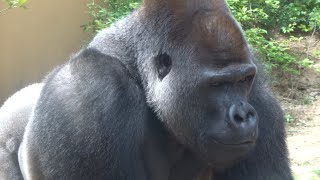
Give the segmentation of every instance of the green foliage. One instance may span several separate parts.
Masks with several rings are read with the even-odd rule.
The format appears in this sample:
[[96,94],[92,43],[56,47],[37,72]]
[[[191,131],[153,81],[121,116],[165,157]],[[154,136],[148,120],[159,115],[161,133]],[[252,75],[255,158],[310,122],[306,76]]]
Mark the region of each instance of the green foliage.
[[310,105],[314,100],[314,98],[308,95],[307,95],[303,97],[302,100],[303,104],[306,105]]
[[286,123],[290,123],[294,122],[294,117],[292,115],[288,114],[286,114],[285,117],[285,121]]
[[13,8],[16,7],[21,7],[25,5],[23,4],[25,4],[27,0],[5,0],[5,1],[8,5],[8,6]]
[[301,38],[291,36],[288,40],[274,40],[272,33],[273,34],[282,33],[287,34],[289,33],[310,32],[314,31],[320,24],[320,0],[299,0],[295,1],[289,0],[258,0],[254,1],[248,0],[227,0],[231,10],[235,17],[244,29],[247,38],[250,44],[256,49],[258,54],[263,58],[267,69],[271,71],[275,70],[281,74],[288,73],[294,75],[300,75],[300,68],[311,68],[314,62],[307,57],[299,59],[290,52],[290,48],[289,46],[290,42],[297,42],[301,40]]
[[320,0],[298,0],[294,1],[288,0],[282,0],[281,4],[283,8],[281,10],[281,14],[279,14],[280,19],[279,21],[281,29],[281,31],[285,33],[297,31],[309,32],[313,30],[316,26],[316,25],[320,25]]
[[126,15],[136,8],[139,4],[140,0],[102,0],[100,4],[95,2],[94,0],[87,4],[89,10],[89,14],[92,18],[92,21],[88,24],[84,26],[84,30],[88,32],[97,32],[106,27],[107,27],[115,21]]
[[318,170],[314,170],[314,174],[316,174],[320,179],[320,169]]
[[320,0],[298,0],[294,1],[290,0],[258,0],[254,1],[248,0],[227,0],[231,10],[235,16],[238,21],[242,24],[244,29],[255,28],[259,27],[263,29],[280,31],[283,33],[288,33],[296,31],[310,32],[317,26],[315,25],[320,25]]
[[[317,28],[320,24],[320,0],[254,0],[227,0],[231,11],[243,28],[248,41],[254,48],[263,60],[265,65],[269,71],[273,71],[280,72],[280,74],[288,73],[294,75],[299,75],[301,68],[307,68],[312,67],[313,63],[308,57],[302,57],[300,60],[291,54],[289,46],[290,42],[297,42],[301,40],[301,38],[292,37],[288,40],[283,41],[279,40],[276,41],[272,34],[282,33],[286,34],[296,32],[311,32],[318,29]],[[98,4],[93,1],[88,4],[89,13],[93,20],[88,25],[84,26],[85,31],[91,32],[95,33],[109,25],[123,16],[126,15],[140,4],[141,0],[102,0],[102,4]]]
[[249,42],[265,61],[265,67],[266,67],[268,71],[272,71],[274,69],[280,69],[284,71],[289,72],[292,74],[299,74],[298,70],[291,67],[296,63],[298,63],[294,57],[287,52],[288,49],[286,44],[285,43],[280,41],[276,41],[271,38],[266,38],[268,31],[264,29],[258,28],[250,28],[246,30],[245,29],[245,34]]
[[320,58],[320,48],[318,51],[317,49],[314,53],[314,57],[315,55],[316,57]]
[[0,14],[6,11],[7,10],[18,7],[26,8],[25,3],[28,1],[26,0],[4,0],[4,1],[8,6],[8,7],[2,10],[0,10]]

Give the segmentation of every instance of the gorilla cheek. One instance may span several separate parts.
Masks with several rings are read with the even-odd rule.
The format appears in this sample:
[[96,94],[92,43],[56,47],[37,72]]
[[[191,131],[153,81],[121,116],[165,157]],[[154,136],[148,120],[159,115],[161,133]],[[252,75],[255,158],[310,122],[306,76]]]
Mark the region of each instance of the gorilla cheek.
[[[203,119],[203,115],[201,115],[200,109],[187,99],[180,96],[173,92],[175,96],[171,96],[171,98],[167,98],[167,103],[162,103],[163,107],[161,108],[161,112],[162,112],[160,117],[163,122],[167,128],[171,133],[180,143],[190,147],[195,145],[197,137],[201,133],[200,129],[201,119]],[[178,98],[172,98],[174,97],[180,97]]]

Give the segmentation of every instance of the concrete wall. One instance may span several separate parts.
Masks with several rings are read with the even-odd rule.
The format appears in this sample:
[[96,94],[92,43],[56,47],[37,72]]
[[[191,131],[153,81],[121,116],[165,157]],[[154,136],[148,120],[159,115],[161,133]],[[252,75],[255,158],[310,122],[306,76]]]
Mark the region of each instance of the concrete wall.
[[[25,10],[21,9],[12,9],[3,14],[0,14],[0,106],[12,93],[29,84],[34,82],[38,82],[51,70],[56,66],[66,61],[71,54],[81,48],[90,38],[88,33],[84,33],[80,27],[89,21],[86,7],[87,0],[28,0],[27,5],[29,9]],[[0,9],[4,9],[4,3],[0,0]]]

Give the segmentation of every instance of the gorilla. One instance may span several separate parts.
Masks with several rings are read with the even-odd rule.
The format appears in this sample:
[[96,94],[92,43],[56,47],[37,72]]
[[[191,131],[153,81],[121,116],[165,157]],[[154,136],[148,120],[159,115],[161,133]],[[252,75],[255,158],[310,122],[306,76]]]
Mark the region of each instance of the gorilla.
[[98,34],[87,47],[74,55],[66,63],[52,71],[46,78],[38,100],[34,106],[23,136],[18,155],[20,169],[25,180],[85,179],[150,180],[292,180],[288,157],[282,110],[265,84],[260,71],[258,72],[254,58],[240,28],[228,9],[224,0],[145,0],[139,9]]
[[43,84],[37,83],[26,87],[16,93],[7,100],[0,109],[0,179],[9,180],[21,180],[22,178],[21,172],[19,167],[17,153],[23,136],[24,130],[26,126],[32,111],[32,109],[35,105],[40,94]]

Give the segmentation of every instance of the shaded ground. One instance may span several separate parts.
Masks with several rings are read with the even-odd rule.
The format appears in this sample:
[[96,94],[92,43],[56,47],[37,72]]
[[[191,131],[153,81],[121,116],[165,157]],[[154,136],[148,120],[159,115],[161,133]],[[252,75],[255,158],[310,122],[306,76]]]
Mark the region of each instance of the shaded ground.
[[[291,166],[295,176],[295,180],[320,180],[320,73],[313,70],[302,70],[300,71],[303,72],[300,76],[294,77],[285,75],[279,83],[277,80],[274,88],[277,94],[286,115],[288,142],[291,164]],[[301,40],[297,42],[293,42],[289,45],[291,51],[301,58],[309,57],[309,59],[315,62],[314,67],[320,67],[320,34],[313,36],[306,36]],[[285,38],[279,37],[279,39],[287,39]]]
[[[295,180],[320,180],[320,73],[313,70],[304,70],[301,76],[293,78],[288,78],[279,86],[274,88],[279,92],[279,98],[286,114],[288,142],[291,164],[292,169],[295,175]],[[320,51],[320,47],[319,38],[309,37],[305,37],[305,39],[298,43],[291,45],[293,51],[295,51],[305,55],[310,53],[310,59],[315,62],[315,67],[320,67],[320,55],[314,55],[314,52]]]
[[303,120],[296,125],[288,127],[288,142],[290,155],[290,159],[292,164],[292,169],[295,174],[296,179],[303,180],[320,180],[320,98],[311,104],[301,108],[302,113],[305,114],[307,120]]

